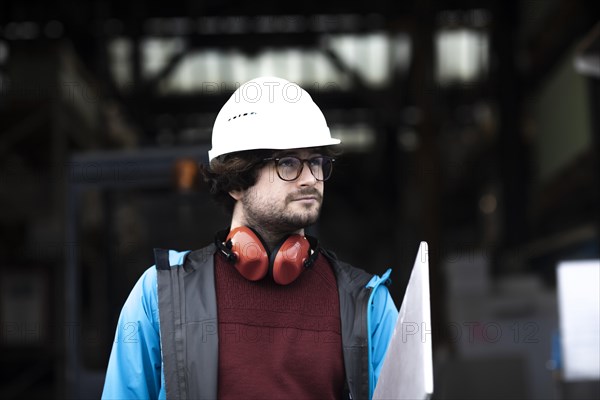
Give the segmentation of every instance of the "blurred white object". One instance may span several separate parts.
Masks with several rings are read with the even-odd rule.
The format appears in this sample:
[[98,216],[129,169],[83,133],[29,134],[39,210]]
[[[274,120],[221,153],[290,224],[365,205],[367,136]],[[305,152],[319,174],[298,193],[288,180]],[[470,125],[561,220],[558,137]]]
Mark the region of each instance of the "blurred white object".
[[387,352],[372,399],[399,399],[422,400],[429,399],[433,392],[433,371],[432,348],[430,302],[429,275],[429,257],[427,242],[421,242],[407,287],[391,342]]
[[600,378],[600,260],[585,260],[583,261],[571,261],[561,262],[558,267],[557,276],[561,341],[561,348],[563,364],[563,375],[565,381],[597,380]]

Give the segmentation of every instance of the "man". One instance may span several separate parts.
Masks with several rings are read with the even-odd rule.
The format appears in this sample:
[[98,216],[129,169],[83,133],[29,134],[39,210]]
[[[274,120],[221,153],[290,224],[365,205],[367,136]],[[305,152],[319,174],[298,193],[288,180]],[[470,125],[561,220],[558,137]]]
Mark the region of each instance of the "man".
[[217,233],[213,245],[191,252],[155,250],[156,264],[145,272],[133,289],[122,310],[108,367],[103,398],[341,399],[366,399],[371,398],[397,316],[397,311],[386,287],[390,271],[380,278],[338,260],[334,254],[321,247],[316,239],[304,234],[304,229],[317,221],[323,199],[324,183],[333,173],[333,149],[340,141],[331,137],[322,112],[302,88],[283,79],[269,77],[255,79],[240,86],[222,108],[214,123],[208,168],[202,169],[212,193],[231,214],[230,228]]

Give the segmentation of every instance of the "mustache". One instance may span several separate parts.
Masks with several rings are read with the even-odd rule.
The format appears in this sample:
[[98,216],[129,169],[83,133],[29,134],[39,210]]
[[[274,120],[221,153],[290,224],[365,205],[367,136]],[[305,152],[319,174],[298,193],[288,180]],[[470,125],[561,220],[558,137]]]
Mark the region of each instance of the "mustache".
[[307,189],[302,189],[292,194],[288,195],[286,200],[289,202],[300,198],[307,197],[314,197],[320,202],[322,201],[323,195],[316,189],[312,188],[305,188]]

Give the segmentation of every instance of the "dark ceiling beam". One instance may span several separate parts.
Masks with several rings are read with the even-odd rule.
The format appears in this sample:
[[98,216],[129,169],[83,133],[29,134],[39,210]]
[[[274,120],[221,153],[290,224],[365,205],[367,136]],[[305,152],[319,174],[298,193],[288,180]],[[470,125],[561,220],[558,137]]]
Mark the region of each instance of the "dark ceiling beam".
[[561,0],[549,14],[541,25],[537,35],[530,41],[526,49],[527,66],[523,75],[523,81],[528,91],[535,91],[545,80],[560,62],[572,47],[576,43],[597,23],[600,17],[600,2],[585,0],[574,1],[570,0]]
[[[230,84],[225,87],[206,86],[206,90],[202,90],[192,93],[187,93],[164,95],[146,99],[145,104],[148,113],[155,115],[160,112],[176,114],[199,113],[210,113],[214,111],[215,115],[235,90]],[[373,107],[365,98],[365,92],[361,90],[350,90],[346,91],[328,90],[316,90],[306,87],[310,94],[322,109],[362,108]],[[367,89],[375,97],[387,95],[387,89]],[[138,95],[134,93],[128,96],[124,96],[129,102],[135,102]]]
[[[319,44],[319,40],[322,34],[312,32],[290,33],[274,32],[276,33],[256,33],[234,34],[216,34],[212,35],[202,34],[196,34],[177,36],[158,36],[167,38],[181,38],[185,40],[187,45],[186,53],[204,49],[217,49],[222,50],[235,49],[252,54],[257,53],[260,49],[271,48],[316,48]],[[157,37],[157,36],[147,35],[145,37]]]
[[[222,51],[234,49],[255,57],[262,49],[290,49],[288,48],[322,50],[329,59],[341,70],[351,75],[355,89],[353,93],[346,92],[343,97],[325,96],[327,102],[331,101],[332,107],[345,107],[349,106],[374,107],[382,110],[393,105],[389,98],[392,91],[371,94],[368,87],[356,71],[351,71],[333,51],[326,47],[323,41],[329,34],[358,33],[339,21],[332,24],[334,30],[328,33],[309,30],[302,32],[276,32],[224,33],[222,28],[216,30],[222,33],[212,34],[191,33],[178,35],[162,35],[158,37],[182,38],[185,42],[185,49],[172,56],[160,73],[147,80],[138,74],[134,74],[133,90],[131,94],[122,93],[119,97],[123,100],[134,120],[138,121],[144,131],[152,131],[150,116],[156,113],[168,113],[172,111],[178,114],[187,109],[190,113],[209,112],[218,109],[218,105],[212,103],[214,96],[203,98],[207,93],[201,93],[161,96],[158,92],[158,87],[177,67],[186,56],[204,49],[218,49]],[[135,23],[122,25],[126,35],[130,36],[137,51],[135,55],[139,56],[139,45],[144,36],[157,37],[144,34],[144,22],[139,21]],[[389,25],[392,33],[397,32],[398,27],[406,27],[411,25],[406,18],[388,16],[387,20],[379,21],[379,24]],[[107,43],[115,32],[110,35],[101,35]],[[398,115],[395,111],[383,114],[393,117]],[[214,93],[214,84],[206,89]],[[194,98],[190,107],[190,96]],[[363,95],[357,93],[363,88]],[[133,69],[139,72],[139,66]],[[181,101],[173,100],[178,97]],[[365,97],[365,92],[370,94]]]
[[332,65],[342,72],[348,75],[352,81],[352,85],[358,89],[364,90],[366,87],[364,80],[356,70],[345,63],[339,56],[329,45],[321,49],[326,57],[331,61]]
[[[293,14],[310,15],[315,13],[336,15],[352,13],[366,15],[374,13],[389,15],[394,13],[399,14],[411,13],[414,8],[414,4],[417,0],[392,1],[384,0],[372,0],[368,2],[360,0],[347,0],[343,2],[324,2],[320,0],[305,0],[301,4],[290,2],[284,2],[273,0],[252,2],[233,0],[207,0],[203,1],[171,2],[162,2],[148,3],[146,7],[148,16],[154,16],[175,17],[187,15],[194,17],[204,16],[259,15],[286,15]],[[130,11],[122,6],[123,2],[119,0],[111,0],[116,16],[126,16]]]
[[142,81],[139,90],[142,95],[149,94],[156,95],[158,88],[158,86],[162,80],[168,77],[177,67],[185,57],[185,56],[189,54],[187,50],[184,49],[177,53],[172,56],[167,63],[159,73],[154,76],[150,79]]

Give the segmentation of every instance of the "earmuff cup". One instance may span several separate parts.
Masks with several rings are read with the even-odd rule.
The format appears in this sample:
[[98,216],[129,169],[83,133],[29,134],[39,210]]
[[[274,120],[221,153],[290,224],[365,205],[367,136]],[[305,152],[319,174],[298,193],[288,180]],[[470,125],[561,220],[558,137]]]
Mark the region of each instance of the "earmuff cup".
[[232,263],[242,276],[251,281],[256,281],[264,278],[267,274],[269,270],[269,255],[263,242],[259,235],[248,227],[239,227],[230,231],[226,238],[225,244],[232,252],[235,256]]
[[227,235],[224,244],[217,233],[216,244],[243,277],[251,281],[257,281],[271,274],[276,283],[283,285],[290,284],[298,278],[306,267],[311,266],[317,255],[317,243],[314,239],[310,241],[305,236],[294,234],[287,237],[269,254],[268,248],[258,233],[248,227],[243,226],[232,229]]
[[274,249],[272,260],[270,264],[272,271],[272,275],[275,282],[281,285],[285,285],[289,284],[298,278],[304,269],[310,253],[310,245],[307,239],[301,235],[295,234],[287,237],[278,249]]

